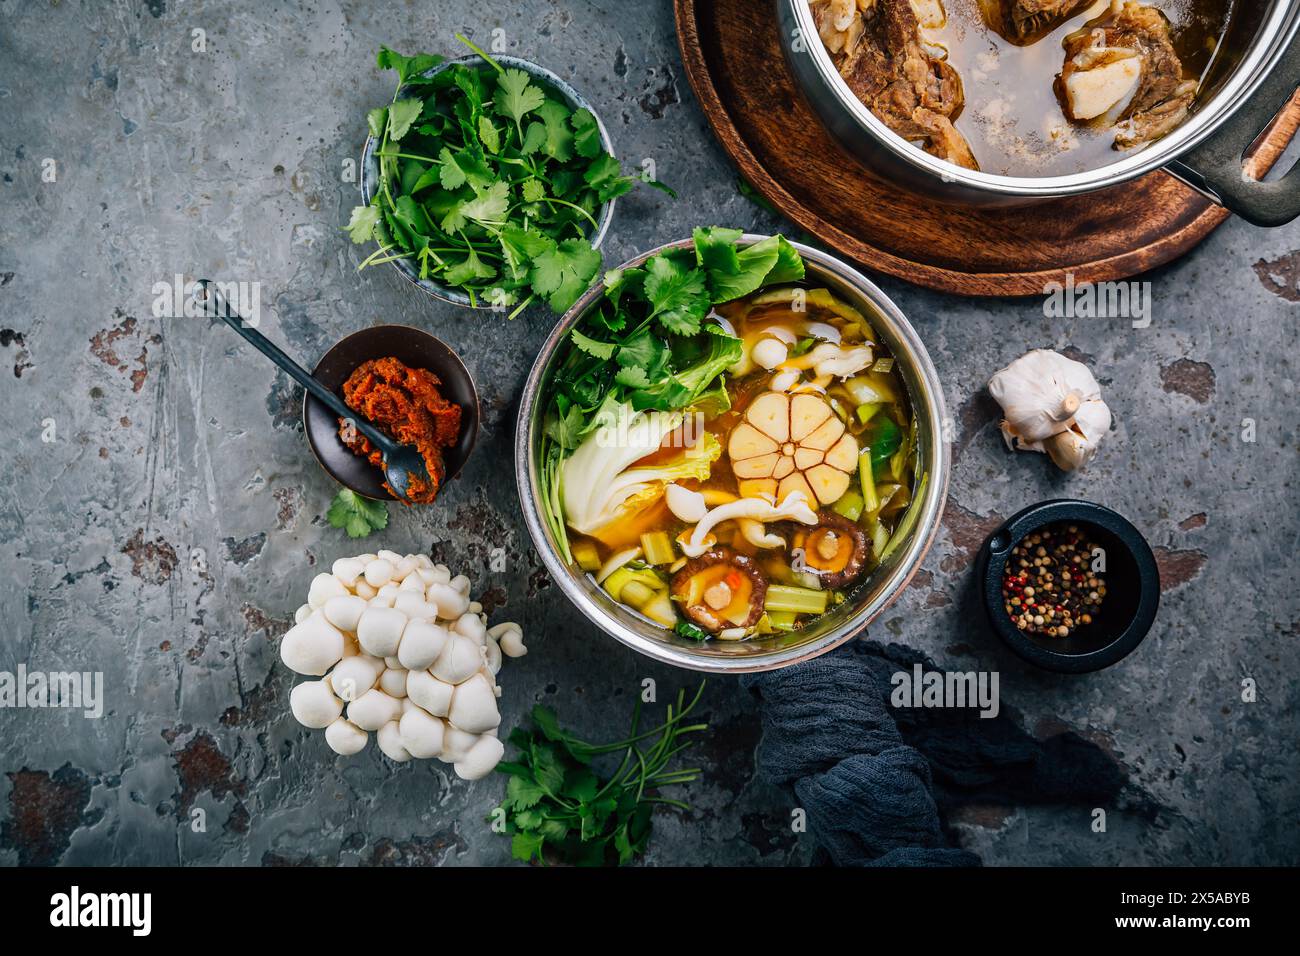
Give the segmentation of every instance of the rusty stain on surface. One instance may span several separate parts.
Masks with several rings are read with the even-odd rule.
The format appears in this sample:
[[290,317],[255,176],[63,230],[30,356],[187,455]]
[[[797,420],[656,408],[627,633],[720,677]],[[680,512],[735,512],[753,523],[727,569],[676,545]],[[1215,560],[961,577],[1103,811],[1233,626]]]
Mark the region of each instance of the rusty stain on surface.
[[153,584],[162,584],[170,579],[178,564],[178,560],[175,548],[159,534],[151,541],[144,541],[144,529],[138,529],[120,551],[131,559],[132,566],[131,573],[136,577]]
[[103,811],[85,812],[91,798],[92,782],[85,772],[66,764],[53,773],[24,769],[6,774],[13,785],[9,797],[9,818],[0,825],[0,847],[16,851],[20,865],[49,866],[57,864],[69,846],[72,833],[81,826],[94,824],[100,817]]
[[1300,249],[1271,260],[1260,259],[1253,264],[1253,269],[1265,289],[1288,302],[1300,302]]
[[369,856],[362,861],[362,865],[376,867],[405,866],[434,866],[442,864],[449,854],[464,852],[467,844],[453,828],[440,831],[429,836],[412,836],[403,840],[394,840],[390,838],[381,838],[375,843]]
[[236,796],[236,807],[243,807],[239,799],[247,794],[246,782],[236,776],[229,758],[224,755],[211,735],[200,730],[188,743],[172,753],[180,789],[175,795],[177,818],[185,820],[198,795],[208,791],[214,799],[221,800],[230,795]]
[[1208,559],[1208,554],[1198,549],[1173,549],[1158,545],[1153,550],[1160,576],[1161,592],[1170,591],[1187,583],[1198,576]]
[[[117,308],[114,312],[114,319],[121,319],[116,326],[98,331],[90,340],[90,352],[106,366],[129,374],[133,392],[139,393],[148,375],[148,345],[162,342],[161,335],[156,333],[146,336],[139,330],[138,320]],[[135,351],[138,346],[139,352],[133,357],[122,358],[118,351]]]
[[1196,530],[1205,527],[1208,522],[1208,515],[1204,512],[1200,512],[1190,516],[1182,521],[1178,527],[1184,531]]
[[1213,367],[1207,363],[1181,358],[1168,365],[1160,367],[1160,376],[1164,392],[1182,394],[1201,404],[1207,404],[1215,393],[1216,379]]
[[945,573],[955,573],[965,569],[988,537],[1005,519],[999,514],[980,515],[967,509],[949,496],[942,523],[948,531],[954,552],[941,559],[940,566]]

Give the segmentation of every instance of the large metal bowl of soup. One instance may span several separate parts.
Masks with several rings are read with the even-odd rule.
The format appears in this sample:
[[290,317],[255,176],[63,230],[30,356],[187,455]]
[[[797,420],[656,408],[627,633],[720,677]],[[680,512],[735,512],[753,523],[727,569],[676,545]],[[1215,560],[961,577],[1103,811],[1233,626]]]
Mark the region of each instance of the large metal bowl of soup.
[[[1300,166],[1262,183],[1243,173],[1243,155],[1286,105],[1300,84],[1300,0],[1142,0],[1173,24],[1185,80],[1193,85],[1190,112],[1170,130],[1139,145],[1117,148],[1108,140],[1097,149],[1099,120],[1065,120],[1063,96],[1056,85],[1069,52],[1064,43],[1090,30],[1108,8],[1106,1],[1080,7],[1066,21],[1027,45],[1009,41],[986,27],[980,4],[1011,4],[1009,0],[932,0],[911,0],[914,9],[941,10],[946,19],[933,35],[943,37],[936,57],[955,68],[963,102],[950,117],[970,144],[979,169],[966,168],[922,148],[935,139],[905,139],[860,100],[835,63],[847,63],[842,50],[832,54],[819,31],[831,3],[855,5],[848,0],[772,0],[777,4],[781,42],[795,79],[821,120],[849,151],[886,178],[942,200],[972,204],[1018,204],[1112,187],[1161,167],[1251,223],[1275,227],[1300,216]],[[910,0],[876,0],[876,8]],[[1069,148],[1051,148],[1056,137]],[[849,39],[832,41],[847,50]],[[1041,162],[1028,162],[1035,150]]]
[[[806,275],[803,285],[823,287],[867,317],[880,343],[887,347],[906,390],[917,428],[916,459],[912,499],[898,545],[885,549],[884,561],[856,583],[843,602],[798,630],[736,641],[720,640],[699,641],[681,637],[615,600],[575,563],[567,563],[541,510],[540,458],[547,383],[569,347],[567,335],[600,301],[605,289],[598,283],[586,292],[554,328],[540,350],[524,388],[517,422],[514,463],[521,504],[528,531],[545,567],[566,597],[593,623],[625,645],[662,662],[705,672],[734,673],[771,670],[811,659],[856,637],[899,595],[922,562],[938,530],[946,496],[951,456],[944,438],[945,407],[940,380],[920,338],[896,305],[876,286],[856,270],[824,252],[792,242],[804,259]],[[659,247],[623,264],[623,268],[638,266],[660,251],[690,247],[690,239]],[[740,244],[747,246],[765,237],[745,234]]]

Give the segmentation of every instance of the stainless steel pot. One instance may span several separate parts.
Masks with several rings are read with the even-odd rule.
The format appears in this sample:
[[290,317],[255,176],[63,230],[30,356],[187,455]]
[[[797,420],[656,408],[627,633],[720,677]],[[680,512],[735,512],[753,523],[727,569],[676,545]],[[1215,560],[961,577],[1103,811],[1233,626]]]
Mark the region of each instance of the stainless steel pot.
[[[944,399],[937,373],[917,334],[893,302],[859,272],[823,252],[795,243],[806,264],[808,283],[826,287],[870,317],[876,334],[889,346],[906,386],[918,423],[918,497],[911,507],[921,509],[909,535],[842,605],[799,632],[740,642],[712,641],[702,643],[681,638],[613,600],[584,572],[563,562],[539,505],[539,456],[546,405],[541,400],[568,333],[600,300],[604,289],[598,284],[589,290],[558,323],[542,347],[524,387],[515,438],[515,473],[527,528],[548,572],[563,592],[590,620],[621,642],[657,660],[696,670],[729,673],[770,670],[810,659],[851,639],[897,597],[922,561],[938,529],[946,496],[950,464],[949,450],[943,438]],[[624,264],[625,268],[639,265],[659,251],[691,246],[689,239],[656,248]],[[765,237],[746,234],[742,241],[746,246]]]
[[1300,165],[1273,181],[1258,182],[1244,176],[1242,155],[1285,105],[1300,83],[1300,0],[1237,3],[1221,54],[1207,79],[1194,115],[1169,135],[1106,166],[1073,175],[1034,178],[1006,176],[971,171],[940,160],[899,137],[859,101],[839,75],[819,36],[807,0],[776,0],[781,42],[797,81],[820,118],[849,150],[881,175],[926,194],[957,203],[1008,204],[1089,192],[1129,180],[1162,167],[1246,220],[1264,226],[1281,225],[1300,216]]

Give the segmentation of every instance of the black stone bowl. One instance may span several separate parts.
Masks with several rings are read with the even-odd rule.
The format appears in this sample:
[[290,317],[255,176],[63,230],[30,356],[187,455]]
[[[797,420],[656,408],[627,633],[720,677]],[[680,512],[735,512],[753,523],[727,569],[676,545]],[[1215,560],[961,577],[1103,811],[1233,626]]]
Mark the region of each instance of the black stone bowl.
[[[1017,656],[1044,669],[1067,673],[1093,672],[1118,662],[1134,650],[1146,636],[1157,613],[1160,591],[1159,573],[1152,551],[1143,536],[1128,520],[1112,510],[1088,501],[1063,499],[1038,503],[1015,514],[990,535],[981,549],[977,562],[977,579],[981,584],[983,602],[991,627]],[[1014,547],[1027,536],[1046,527],[1060,524],[1078,525],[1105,553],[1104,583],[1107,591],[1091,623],[1077,627],[1068,637],[1056,638],[1020,631],[1005,610],[1001,586],[1004,569]]]
[[[343,384],[355,369],[365,361],[392,356],[411,368],[423,368],[433,373],[441,382],[439,389],[444,398],[462,408],[459,438],[456,445],[444,449],[445,485],[460,473],[475,445],[481,416],[478,395],[472,376],[459,357],[441,340],[418,328],[399,325],[380,325],[362,329],[343,338],[324,355],[313,371],[313,375],[326,387],[341,397]],[[359,494],[372,499],[396,500],[384,486],[382,471],[351,451],[338,435],[338,418],[323,404],[307,393],[303,410],[304,428],[313,453],[324,470],[339,482]]]

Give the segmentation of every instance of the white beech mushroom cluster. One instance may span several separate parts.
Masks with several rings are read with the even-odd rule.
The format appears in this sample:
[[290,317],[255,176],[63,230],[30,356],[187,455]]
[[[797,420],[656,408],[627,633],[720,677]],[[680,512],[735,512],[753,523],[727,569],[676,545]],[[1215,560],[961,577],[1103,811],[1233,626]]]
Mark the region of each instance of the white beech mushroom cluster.
[[504,623],[488,628],[481,605],[469,597],[471,581],[422,555],[402,555],[385,550],[335,561],[330,572],[317,575],[311,582],[307,603],[300,607],[280,646],[281,658],[292,671],[318,679],[296,684],[289,697],[292,714],[305,727],[324,730],[327,744],[341,756],[361,752],[374,731],[381,751],[394,761],[435,758],[454,765],[456,774],[467,781],[484,777],[494,769],[505,751],[496,733],[500,720],[496,679],[504,656],[519,657],[526,653],[519,624]]

